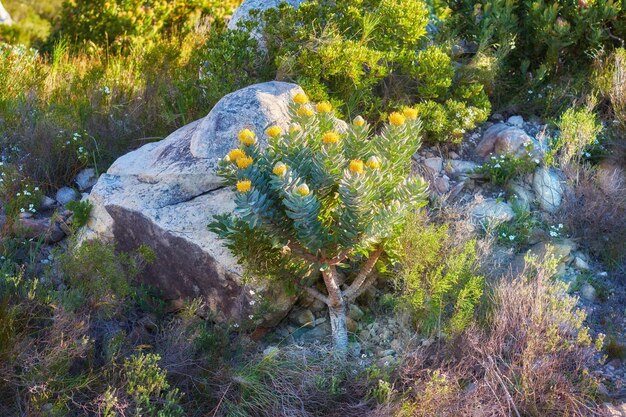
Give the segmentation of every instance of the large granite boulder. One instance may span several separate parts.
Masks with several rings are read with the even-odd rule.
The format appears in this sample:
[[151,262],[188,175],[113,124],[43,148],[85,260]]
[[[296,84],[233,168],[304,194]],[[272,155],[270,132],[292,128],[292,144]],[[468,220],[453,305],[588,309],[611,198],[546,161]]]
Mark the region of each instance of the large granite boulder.
[[216,174],[217,162],[232,148],[238,146],[237,132],[246,127],[256,131],[261,146],[266,144],[263,133],[268,126],[275,124],[286,130],[289,126],[288,107],[291,97],[302,90],[294,83],[271,82],[251,86],[225,96],[205,118],[181,128],[162,141],[146,145],[120,158],[100,177],[89,198],[93,205],[92,217],[81,239],[97,238],[116,243],[119,250],[130,251],[143,244],[153,247],[158,259],[146,268],[141,277],[146,283],[159,288],[166,299],[204,297],[209,306],[221,319],[238,321],[254,313],[261,303],[256,299],[271,300],[270,311],[255,319],[259,325],[273,325],[287,314],[295,300],[277,287],[243,287],[241,267],[213,233],[208,231],[207,227],[214,215],[232,211],[234,204],[232,192],[222,187],[222,181]]

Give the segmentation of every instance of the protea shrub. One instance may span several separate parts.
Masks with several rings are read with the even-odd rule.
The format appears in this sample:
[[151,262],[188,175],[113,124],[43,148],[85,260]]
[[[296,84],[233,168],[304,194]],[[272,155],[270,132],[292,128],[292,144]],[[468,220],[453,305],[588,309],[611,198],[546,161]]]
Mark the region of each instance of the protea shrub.
[[[258,146],[257,133],[247,129],[239,133],[240,147],[230,151],[221,163],[219,173],[235,191],[236,209],[230,214],[216,216],[209,228],[227,242],[227,246],[253,276],[284,280],[293,288],[307,293],[328,305],[334,345],[339,354],[345,354],[348,344],[346,321],[347,306],[372,285],[377,275],[373,273],[378,261],[384,259],[386,264],[395,262],[399,236],[406,225],[407,215],[425,204],[426,184],[419,176],[411,175],[411,158],[421,143],[421,123],[415,110],[410,108],[391,114],[388,122],[377,135],[363,118],[358,117],[348,126],[336,119],[331,105],[327,102],[311,104],[305,94],[297,94],[290,105],[292,126],[286,132],[277,126],[272,126],[262,133],[269,138],[266,150]],[[319,285],[320,274],[325,287]]]

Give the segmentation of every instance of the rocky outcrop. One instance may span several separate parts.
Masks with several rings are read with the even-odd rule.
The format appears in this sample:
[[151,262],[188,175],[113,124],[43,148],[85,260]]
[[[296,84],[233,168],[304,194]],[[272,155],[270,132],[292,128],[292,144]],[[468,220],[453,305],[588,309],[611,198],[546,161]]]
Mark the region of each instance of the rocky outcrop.
[[203,297],[211,309],[222,319],[239,320],[249,316],[256,308],[253,294],[272,301],[271,310],[256,322],[261,325],[272,325],[285,316],[295,300],[277,288],[254,287],[243,292],[242,270],[230,253],[207,227],[214,215],[232,211],[234,204],[232,192],[222,187],[221,179],[216,174],[217,163],[232,148],[238,146],[237,133],[245,127],[256,131],[261,147],[266,144],[263,133],[268,126],[276,124],[286,130],[289,124],[288,105],[293,95],[302,91],[297,85],[277,81],[252,86],[225,96],[205,118],[183,127],[160,142],[148,144],[118,159],[105,174],[100,177],[89,198],[93,205],[92,218],[81,240],[95,237],[116,243],[119,250],[130,251],[143,244],[153,247],[158,258],[143,271],[141,278],[147,283],[160,289],[166,299]]
[[250,12],[254,10],[264,11],[278,6],[282,3],[286,3],[294,7],[298,7],[305,0],[244,0],[244,2],[236,9],[228,23],[228,28],[232,30],[239,28],[239,23],[251,19]]

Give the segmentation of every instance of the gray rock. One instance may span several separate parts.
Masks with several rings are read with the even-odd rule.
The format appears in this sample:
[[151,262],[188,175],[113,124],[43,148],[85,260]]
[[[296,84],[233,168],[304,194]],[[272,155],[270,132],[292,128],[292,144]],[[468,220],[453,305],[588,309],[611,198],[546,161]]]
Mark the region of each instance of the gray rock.
[[80,194],[74,189],[69,187],[63,187],[57,191],[55,198],[58,203],[64,206],[69,202],[78,200],[80,198]]
[[473,208],[471,214],[474,221],[485,226],[499,224],[513,219],[514,213],[511,207],[508,203],[491,199],[487,199]]
[[43,239],[44,242],[49,243],[56,243],[62,240],[66,237],[66,234],[58,221],[52,222],[51,218],[42,218],[38,219],[30,218],[20,218],[19,223],[21,228],[20,232],[25,238]]
[[597,299],[597,292],[595,288],[590,284],[586,281],[581,287],[581,296],[586,300],[590,302],[595,302]]
[[433,158],[428,158],[423,161],[423,165],[433,174],[437,174],[443,170],[443,159],[440,157],[431,157]]
[[560,263],[568,263],[571,259],[571,253],[576,247],[573,241],[566,239],[558,242],[541,242],[531,247],[529,251],[540,260],[544,260],[547,256],[551,255]]
[[[234,30],[239,28],[239,23],[252,19],[250,12],[254,10],[264,11],[273,8],[275,8],[282,3],[286,3],[297,8],[305,0],[244,0],[242,4],[235,10],[228,23],[228,29]],[[252,34],[256,37],[260,38],[260,32]]]
[[290,315],[291,321],[301,327],[306,327],[311,328],[315,326],[315,317],[311,310],[307,309],[301,309],[303,310],[298,309],[293,311]]
[[91,168],[87,168],[79,172],[74,181],[78,188],[80,192],[87,190],[95,185],[97,181],[97,177],[95,169]]
[[590,269],[588,264],[585,260],[580,257],[576,256],[574,260],[574,264],[575,268],[581,271],[585,271]]
[[442,195],[448,193],[450,190],[450,182],[448,177],[446,176],[438,176],[431,182],[432,186],[432,190],[436,192],[437,194]]
[[358,321],[362,319],[364,315],[364,313],[357,305],[353,304],[352,303],[349,307],[349,311],[348,313],[349,317],[356,321]]
[[[278,81],[254,85],[225,96],[206,117],[181,128],[162,141],[148,144],[120,158],[100,177],[89,198],[93,206],[90,222],[80,235],[80,242],[95,238],[116,243],[119,250],[130,251],[142,244],[152,247],[158,258],[144,269],[140,278],[146,283],[160,289],[165,299],[203,297],[218,319],[239,321],[256,312],[252,297],[247,291],[243,291],[242,269],[232,255],[207,227],[214,215],[230,212],[235,208],[232,190],[221,188],[222,180],[216,173],[217,162],[232,148],[238,145],[237,132],[245,127],[255,131],[261,147],[266,145],[264,130],[275,123],[286,129],[289,122],[287,107],[293,95],[303,90],[296,85]],[[257,283],[250,287],[261,299],[272,300],[271,308],[263,318],[263,325],[272,326],[284,318],[295,302],[295,297],[290,296],[279,286]]]
[[535,171],[533,178],[533,191],[534,191],[538,202],[541,208],[549,213],[553,213],[558,209],[561,204],[564,190],[561,181],[555,172],[545,167],[540,167]]
[[507,123],[513,126],[522,128],[524,124],[524,120],[522,116],[516,115],[514,116],[512,116],[507,119]]
[[476,147],[475,151],[478,156],[487,157],[491,154],[504,155],[502,154],[520,155],[528,151],[526,147],[533,143],[532,137],[527,135],[525,131],[517,127],[511,127],[504,123],[498,123],[485,131],[482,139]]
[[454,177],[458,177],[463,175],[467,175],[477,169],[479,165],[475,163],[470,161],[460,160],[448,160],[446,163],[446,171]]
[[353,357],[355,357],[359,356],[362,350],[362,347],[360,343],[356,342],[350,342],[348,346],[348,354]]
[[54,208],[56,201],[52,198],[44,195],[42,198],[40,208],[45,211]]
[[516,205],[521,208],[525,210],[529,210],[531,202],[535,199],[533,192],[528,188],[524,185],[518,182],[511,182],[508,186],[508,190],[510,197],[509,199],[512,205]]

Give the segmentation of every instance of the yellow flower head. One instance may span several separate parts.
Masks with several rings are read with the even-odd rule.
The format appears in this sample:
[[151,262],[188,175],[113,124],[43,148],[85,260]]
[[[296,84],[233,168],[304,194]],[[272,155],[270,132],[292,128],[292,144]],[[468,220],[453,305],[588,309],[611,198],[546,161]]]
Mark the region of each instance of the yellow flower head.
[[406,108],[403,110],[403,114],[406,118],[410,120],[414,120],[416,119],[418,115],[418,111],[414,108]]
[[356,116],[358,117],[354,118],[353,123],[356,126],[360,127],[364,126],[366,122],[364,118],[360,116]]
[[337,143],[340,139],[340,135],[336,132],[334,131],[330,131],[328,132],[327,132],[323,135],[322,140],[324,144],[333,144]]
[[240,149],[233,149],[228,153],[228,157],[231,162],[234,162],[238,160],[239,158],[244,157],[246,156],[244,151]]
[[273,138],[277,137],[283,133],[282,129],[278,126],[270,126],[266,131],[267,135],[272,138]]
[[302,130],[299,124],[294,123],[290,125],[289,132],[289,133],[294,134],[299,132]]
[[381,167],[381,163],[379,158],[375,156],[371,156],[368,160],[366,164],[368,168],[375,170],[380,168]]
[[312,109],[304,106],[299,109],[298,110],[298,115],[301,116],[311,117],[314,113]]
[[274,167],[273,169],[273,173],[278,176],[282,176],[281,177],[286,174],[287,169],[287,165],[281,162],[277,162]]
[[329,102],[325,101],[326,102],[321,102],[316,105],[316,110],[320,113],[330,113],[332,110],[332,106]]
[[309,101],[309,99],[307,95],[303,93],[298,93],[293,97],[293,101],[298,104],[303,105],[307,104]]
[[364,164],[362,160],[355,159],[350,161],[349,169],[351,173],[358,174],[362,174],[364,171]]
[[250,180],[242,180],[237,182],[236,187],[238,192],[243,193],[249,192],[251,189],[252,185]]
[[310,192],[309,188],[307,184],[301,184],[301,185],[297,187],[297,190],[301,196],[306,196],[310,194]]
[[239,157],[236,161],[237,166],[241,169],[244,169],[248,167],[253,164],[253,160],[251,157],[247,156],[241,156],[243,157]]
[[394,112],[389,115],[389,123],[394,126],[398,127],[403,125],[404,124],[406,119],[405,116],[399,113],[395,112]]
[[256,143],[255,133],[252,131],[248,129],[243,129],[245,130],[240,131],[238,136],[241,143],[246,146],[250,146]]

